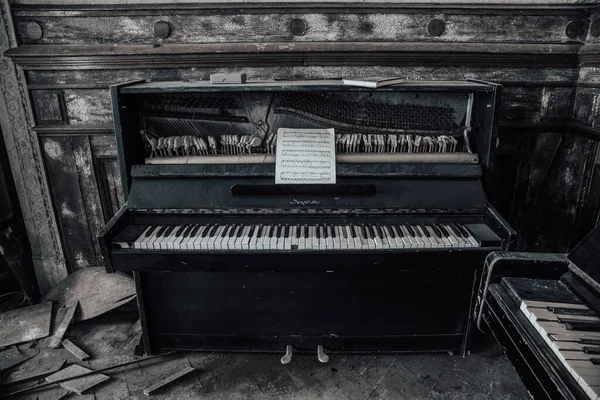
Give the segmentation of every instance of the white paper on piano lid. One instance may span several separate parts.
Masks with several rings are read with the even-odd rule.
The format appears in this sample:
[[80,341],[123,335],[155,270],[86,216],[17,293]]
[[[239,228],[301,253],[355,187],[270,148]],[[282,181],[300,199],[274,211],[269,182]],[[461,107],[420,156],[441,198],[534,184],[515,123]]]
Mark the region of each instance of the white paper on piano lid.
[[279,128],[277,133],[276,152],[276,171],[275,184],[336,184],[336,169],[335,136],[333,128],[325,129],[303,129]]

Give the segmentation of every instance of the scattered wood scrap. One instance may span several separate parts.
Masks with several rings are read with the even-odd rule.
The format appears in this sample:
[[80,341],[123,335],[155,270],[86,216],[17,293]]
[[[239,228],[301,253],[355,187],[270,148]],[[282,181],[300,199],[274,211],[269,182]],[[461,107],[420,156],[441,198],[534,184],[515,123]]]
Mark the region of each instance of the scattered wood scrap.
[[[46,381],[50,383],[57,383],[62,387],[80,395],[84,392],[93,387],[109,379],[108,376],[99,373],[95,373],[91,370],[75,364],[66,368],[47,377],[46,376]],[[80,376],[87,373],[87,376]]]
[[152,394],[163,387],[186,375],[195,370],[193,367],[189,366],[176,373],[164,379],[159,382],[144,389],[144,394],[148,396]]
[[15,346],[11,346],[0,351],[0,370],[5,370],[10,368],[35,356],[38,353],[35,351],[26,352],[22,352]]
[[5,384],[12,384],[36,378],[40,378],[58,371],[65,364],[66,360],[59,357],[55,350],[45,349],[35,357],[22,363],[18,368],[5,378],[3,382]]
[[77,300],[74,304],[68,307],[64,308],[65,311],[61,313],[63,318],[59,320],[59,313],[57,312],[56,320],[54,324],[55,328],[53,331],[52,335],[48,338],[47,347],[53,348],[57,348],[60,346],[62,339],[68,328],[74,316],[75,312],[77,308],[78,303]]
[[45,302],[40,304],[9,311],[4,313],[0,313],[0,348],[34,340],[49,336],[52,311],[52,302]]
[[135,289],[133,279],[128,275],[121,273],[107,273],[103,267],[90,267],[76,271],[57,284],[44,296],[44,300],[57,302],[60,307],[73,305],[78,301],[80,306],[75,313],[73,321],[83,321],[100,315],[118,307],[132,300],[135,296]]
[[84,361],[89,358],[89,355],[82,350],[68,339],[64,339],[62,342],[63,347],[80,360]]

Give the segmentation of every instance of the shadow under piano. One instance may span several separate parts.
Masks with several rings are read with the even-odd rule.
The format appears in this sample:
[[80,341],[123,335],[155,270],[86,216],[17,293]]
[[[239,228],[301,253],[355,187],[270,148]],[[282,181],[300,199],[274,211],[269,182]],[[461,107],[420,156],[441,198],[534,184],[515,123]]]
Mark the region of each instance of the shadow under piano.
[[[265,81],[240,84],[212,84],[208,82],[135,82],[111,87],[120,166],[127,202],[99,235],[108,270],[134,273],[146,353],[175,349],[288,352],[317,352],[320,361],[326,361],[328,352],[369,352],[446,351],[467,355],[474,328],[473,316],[484,260],[489,252],[509,248],[514,232],[486,201],[482,181],[490,162],[490,150],[494,137],[498,84],[474,81],[411,81],[376,89],[343,85],[341,81]],[[276,141],[278,128],[331,128],[335,129],[337,183],[327,185],[275,185]]]

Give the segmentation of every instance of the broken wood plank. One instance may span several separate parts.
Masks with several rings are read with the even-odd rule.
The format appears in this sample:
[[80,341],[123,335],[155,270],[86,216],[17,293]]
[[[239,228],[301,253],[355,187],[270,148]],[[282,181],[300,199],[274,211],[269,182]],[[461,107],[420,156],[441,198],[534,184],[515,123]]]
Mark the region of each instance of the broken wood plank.
[[24,353],[20,351],[16,346],[12,346],[5,349],[0,352],[0,370],[5,370],[12,367],[33,357],[38,353],[36,352],[32,352]]
[[144,389],[144,395],[150,396],[154,392],[165,386],[182,377],[195,370],[195,369],[189,366],[170,376],[151,386]]
[[56,285],[44,296],[44,300],[57,302],[61,306],[73,304],[79,300],[79,307],[74,317],[74,322],[83,321],[95,317],[118,307],[135,297],[135,289],[133,279],[127,275],[122,273],[108,274],[103,267],[89,267],[77,271],[71,274]]
[[36,305],[14,310],[0,314],[0,347],[3,347],[30,341],[42,338],[49,336],[52,310],[52,302],[46,302]]
[[[47,346],[51,348],[58,348],[65,333],[72,320],[78,305],[77,301],[72,305],[66,308],[66,312],[65,310],[64,316],[48,340]],[[57,315],[58,318],[58,312]]]
[[89,358],[89,355],[82,350],[68,339],[64,339],[62,342],[63,347],[80,360],[84,361]]
[[[75,392],[80,395],[87,390],[109,379],[108,376],[98,373],[93,373],[94,371],[80,366],[75,364],[45,378],[48,383],[57,383],[64,388]],[[82,374],[90,374],[85,376],[81,377]],[[75,379],[68,379],[72,377]]]
[[4,384],[11,384],[45,376],[53,373],[59,370],[65,364],[66,360],[57,356],[61,353],[55,350],[45,349],[35,357],[23,363],[14,371],[4,379]]

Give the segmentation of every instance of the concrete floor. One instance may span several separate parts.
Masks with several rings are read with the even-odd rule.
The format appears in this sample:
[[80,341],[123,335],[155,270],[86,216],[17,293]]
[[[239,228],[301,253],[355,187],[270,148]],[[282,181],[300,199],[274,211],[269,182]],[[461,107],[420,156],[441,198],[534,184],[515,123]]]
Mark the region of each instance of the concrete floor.
[[[315,355],[295,355],[291,363],[285,366],[279,363],[280,354],[179,353],[166,359],[157,359],[106,372],[112,378],[89,392],[87,399],[146,399],[143,389],[190,365],[198,370],[161,390],[151,398],[162,399],[323,399],[491,399],[528,399],[529,396],[513,368],[492,338],[482,338],[475,346],[473,354],[465,358],[443,354],[363,355],[331,355],[328,364],[320,364]],[[68,337],[91,356],[92,361],[80,363],[95,370],[102,360],[125,359],[131,354],[132,339],[135,335],[135,314],[113,313],[70,327]],[[18,397],[22,399],[85,399],[55,387]],[[62,357],[65,353],[55,353]]]

